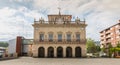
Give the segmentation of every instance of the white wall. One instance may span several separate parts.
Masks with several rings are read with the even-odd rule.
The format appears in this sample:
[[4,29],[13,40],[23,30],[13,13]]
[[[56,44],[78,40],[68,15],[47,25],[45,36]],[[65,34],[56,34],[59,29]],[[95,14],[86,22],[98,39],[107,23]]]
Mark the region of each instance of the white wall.
[[8,54],[16,53],[16,39],[11,39],[13,40],[9,40],[8,43],[9,44],[8,49]]

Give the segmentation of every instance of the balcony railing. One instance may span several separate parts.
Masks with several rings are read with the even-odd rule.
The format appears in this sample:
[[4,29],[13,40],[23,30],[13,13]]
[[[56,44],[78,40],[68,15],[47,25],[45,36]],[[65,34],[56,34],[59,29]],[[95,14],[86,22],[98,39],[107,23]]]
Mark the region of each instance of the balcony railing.
[[43,40],[34,40],[35,43],[85,43],[87,41],[85,40],[79,40],[73,39],[69,40],[65,39],[59,40],[55,39],[51,40],[45,39]]
[[107,35],[106,38],[111,38],[111,36],[109,35]]
[[106,30],[106,34],[110,34],[110,30],[108,30],[107,32]]
[[[57,21],[46,21],[42,22],[38,21],[34,21],[34,24],[57,24]],[[78,23],[74,21],[63,21],[63,23],[61,24],[77,24],[75,23],[80,24],[85,24],[85,21],[81,21]],[[67,23],[67,22],[68,22],[69,23]]]

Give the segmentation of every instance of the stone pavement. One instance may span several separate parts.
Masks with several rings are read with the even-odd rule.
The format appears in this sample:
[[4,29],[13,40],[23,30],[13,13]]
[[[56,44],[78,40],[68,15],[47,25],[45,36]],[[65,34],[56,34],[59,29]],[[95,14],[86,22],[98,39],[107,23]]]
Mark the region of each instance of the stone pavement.
[[118,58],[39,58],[25,57],[21,57],[17,59],[6,60],[0,61],[0,65],[120,65],[120,59]]

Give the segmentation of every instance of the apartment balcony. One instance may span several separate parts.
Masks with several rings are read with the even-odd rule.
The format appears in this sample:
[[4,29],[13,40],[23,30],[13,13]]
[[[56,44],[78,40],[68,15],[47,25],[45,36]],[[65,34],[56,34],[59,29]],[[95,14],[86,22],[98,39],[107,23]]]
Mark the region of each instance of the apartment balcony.
[[100,37],[104,37],[103,33],[102,35],[101,33]]
[[100,41],[100,43],[105,43],[105,41]]
[[109,40],[106,40],[106,43],[111,43],[111,42],[110,38]]
[[102,41],[104,41],[104,39],[99,40]]
[[107,35],[106,38],[111,38],[111,35]]
[[44,39],[46,40],[34,40],[34,43],[37,44],[57,44],[55,43],[60,44],[67,44],[65,43],[70,44],[85,44],[86,42],[86,40],[78,40],[74,39],[70,40],[65,39],[59,40],[55,39],[51,40]]
[[107,30],[106,33],[107,34],[111,33],[110,30]]
[[106,37],[100,37],[100,39],[104,39]]

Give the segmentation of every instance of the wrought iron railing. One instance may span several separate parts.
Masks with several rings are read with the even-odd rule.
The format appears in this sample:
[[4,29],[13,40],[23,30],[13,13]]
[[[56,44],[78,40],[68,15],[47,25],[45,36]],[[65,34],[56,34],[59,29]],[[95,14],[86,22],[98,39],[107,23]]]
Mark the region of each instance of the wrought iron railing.
[[[45,21],[41,23],[40,21],[34,21],[34,24],[57,24],[57,20],[56,22],[54,21]],[[77,23],[75,21],[63,21],[63,24],[75,24]],[[81,21],[78,23],[76,24],[85,24],[85,21]],[[68,22],[69,23],[67,23],[67,22]],[[73,22],[74,22],[75,23],[73,23]]]
[[73,39],[69,40],[65,39],[60,40],[54,39],[52,40],[46,39],[42,40],[34,40],[35,43],[86,43],[86,40],[79,40]]

